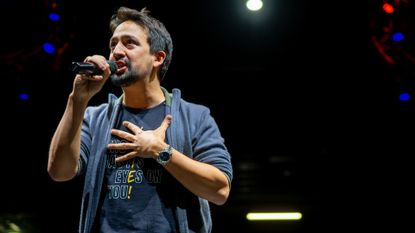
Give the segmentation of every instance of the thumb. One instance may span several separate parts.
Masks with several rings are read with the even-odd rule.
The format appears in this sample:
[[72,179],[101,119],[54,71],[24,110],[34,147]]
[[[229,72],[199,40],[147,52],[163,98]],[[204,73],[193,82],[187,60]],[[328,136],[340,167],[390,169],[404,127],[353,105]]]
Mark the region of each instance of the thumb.
[[158,129],[158,130],[162,130],[160,131],[165,132],[169,126],[171,122],[172,118],[172,116],[170,115],[166,115],[163,121]]

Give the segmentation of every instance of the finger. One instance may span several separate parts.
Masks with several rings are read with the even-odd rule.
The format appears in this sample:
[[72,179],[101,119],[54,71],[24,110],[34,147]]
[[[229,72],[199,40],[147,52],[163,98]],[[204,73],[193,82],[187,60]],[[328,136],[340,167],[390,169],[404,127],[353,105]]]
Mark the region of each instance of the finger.
[[131,152],[129,153],[128,153],[122,156],[117,157],[115,160],[115,162],[122,162],[130,159],[135,157],[136,153],[137,152]]
[[99,81],[103,79],[103,76],[101,75],[95,75],[87,74],[83,74],[82,73],[81,78],[84,80]]
[[[100,76],[104,76],[105,74],[105,77],[109,76],[110,72],[109,65],[107,62],[106,58],[100,55],[92,55],[94,56],[89,56],[85,58],[84,62],[93,64],[98,68],[103,71],[103,75],[98,75]],[[103,77],[98,77],[97,75],[96,79],[103,79]]]
[[171,115],[166,115],[163,121],[159,127],[158,129],[163,131],[164,132],[166,131],[170,124],[171,123],[172,117]]
[[112,128],[111,132],[114,136],[118,136],[119,137],[127,140],[128,141],[133,142],[135,139],[134,135],[131,134],[127,132],[121,130],[113,129]]
[[143,132],[142,127],[138,127],[138,126],[128,121],[124,121],[123,124],[125,127],[129,129],[136,134],[139,134]]
[[93,56],[87,56],[84,60],[84,62],[88,62],[92,57]]
[[131,143],[111,143],[109,144],[108,144],[107,148],[111,150],[131,150],[136,148],[137,146],[135,144]]

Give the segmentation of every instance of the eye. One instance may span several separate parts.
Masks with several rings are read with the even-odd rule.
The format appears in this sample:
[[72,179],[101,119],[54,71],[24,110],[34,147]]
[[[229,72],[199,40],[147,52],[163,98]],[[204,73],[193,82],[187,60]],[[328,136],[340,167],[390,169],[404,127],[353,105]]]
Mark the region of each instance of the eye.
[[117,43],[115,42],[111,42],[109,46],[109,47],[112,51],[115,47]]
[[134,47],[137,43],[136,41],[132,39],[128,39],[127,41],[126,39],[126,47],[130,48]]

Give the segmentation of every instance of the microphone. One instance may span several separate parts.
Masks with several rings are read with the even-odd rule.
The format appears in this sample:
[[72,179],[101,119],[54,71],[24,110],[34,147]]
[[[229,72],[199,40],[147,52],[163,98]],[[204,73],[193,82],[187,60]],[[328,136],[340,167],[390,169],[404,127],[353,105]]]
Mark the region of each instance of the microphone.
[[[90,63],[78,62],[72,62],[72,66],[71,69],[72,73],[77,74],[83,74],[96,75],[100,75],[104,72],[101,69],[94,64]],[[107,60],[108,65],[109,63],[110,69],[112,74],[116,73],[116,72],[118,68],[117,64],[113,61],[111,61]]]

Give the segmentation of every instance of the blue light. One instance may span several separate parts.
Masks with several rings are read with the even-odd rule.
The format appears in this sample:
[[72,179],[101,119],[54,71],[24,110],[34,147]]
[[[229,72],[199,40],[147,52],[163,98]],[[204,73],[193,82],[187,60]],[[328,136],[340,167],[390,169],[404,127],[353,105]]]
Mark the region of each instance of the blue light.
[[409,93],[402,93],[399,95],[399,99],[402,101],[409,101],[410,99],[411,98]]
[[395,42],[399,42],[403,40],[404,39],[404,35],[403,34],[399,32],[395,32],[392,37]]
[[28,100],[29,98],[29,94],[25,93],[21,93],[20,95],[19,93],[19,99],[22,100]]
[[45,52],[49,54],[53,54],[55,52],[55,48],[54,45],[48,42],[47,42],[43,44],[43,49]]
[[50,13],[49,15],[49,19],[52,21],[59,21],[60,19],[60,15],[59,15],[55,13]]

